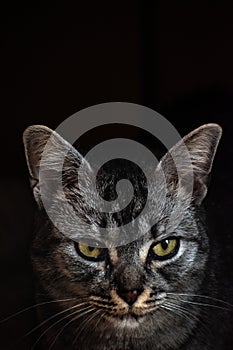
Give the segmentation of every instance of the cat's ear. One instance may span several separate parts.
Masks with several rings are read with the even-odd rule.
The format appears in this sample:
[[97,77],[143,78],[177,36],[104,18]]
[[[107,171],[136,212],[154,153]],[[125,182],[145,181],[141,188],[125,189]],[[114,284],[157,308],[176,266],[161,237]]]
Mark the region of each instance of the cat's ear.
[[[45,126],[39,125],[34,125],[29,127],[24,131],[23,138],[26,158],[30,176],[30,184],[35,198],[39,206],[41,206],[40,194],[42,185],[45,186],[45,183],[42,184],[39,174],[41,167],[46,174],[48,181],[46,181],[46,186],[52,186],[49,180],[54,179],[61,174],[56,174],[58,170],[58,164],[64,164],[65,174],[70,177],[75,176],[77,177],[77,167],[81,164],[82,157],[75,148],[62,138],[59,134]],[[42,165],[41,159],[45,148],[49,141],[49,146],[46,150],[46,159]],[[65,159],[63,159],[65,153]]]
[[[209,180],[209,176],[211,171],[213,162],[219,141],[221,137],[222,131],[221,127],[219,125],[211,123],[212,124],[206,124],[194,130],[187,135],[170,150],[162,159],[160,163],[166,176],[173,184],[173,189],[175,182],[177,186],[177,165],[174,163],[178,161],[179,171],[179,175],[186,177],[192,170],[193,178],[193,201],[196,204],[201,204],[207,192]],[[190,158],[188,162],[185,160],[184,151],[184,144],[186,147],[186,151],[188,150]]]

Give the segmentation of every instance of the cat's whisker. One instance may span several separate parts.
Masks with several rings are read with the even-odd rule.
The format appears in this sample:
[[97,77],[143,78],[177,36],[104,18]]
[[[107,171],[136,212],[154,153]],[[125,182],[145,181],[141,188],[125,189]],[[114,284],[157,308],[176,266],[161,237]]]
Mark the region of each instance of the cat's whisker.
[[169,306],[165,305],[161,305],[161,308],[167,311],[174,313],[175,315],[189,320],[189,318],[187,318],[187,315],[183,315],[185,314],[179,312],[176,308],[173,308]]
[[197,321],[199,320],[199,318],[196,314],[192,313],[189,309],[188,311],[187,308],[180,306],[182,305],[178,305],[175,303],[173,303],[169,301],[170,302],[166,302],[166,305],[172,306],[172,307],[176,308],[182,312],[186,313],[185,314],[190,316]]
[[94,330],[95,328],[96,330],[98,325],[105,316],[107,313],[107,311],[104,311],[94,326]]
[[[82,313],[82,314],[72,318],[69,322],[65,324],[57,334],[55,338],[49,348],[49,350],[51,350],[53,346],[56,342],[59,337],[67,326],[76,320],[88,313],[93,311],[93,308],[88,310],[87,311]],[[74,315],[78,314],[77,313],[77,311],[65,317],[60,321],[62,321],[68,317]],[[53,327],[55,325],[54,323]]]
[[[168,297],[170,295],[175,297],[179,297],[179,301],[184,302],[182,303],[187,303],[199,306],[203,306],[210,307],[222,310],[229,311],[233,311],[233,306],[232,304],[220,299],[215,298],[203,295],[188,293],[167,293]],[[200,302],[193,300],[185,300],[180,298],[180,296],[196,298],[201,298],[205,299],[209,301],[217,302],[227,306],[229,307],[219,306],[221,305],[216,305],[212,303],[207,303],[199,301]]]
[[[35,347],[44,335],[51,329],[55,326],[69,317],[73,316],[74,315],[80,313],[78,312],[86,311],[82,313],[78,316],[80,317],[84,315],[89,312],[93,311],[93,310],[90,305],[89,307],[83,308],[75,311],[75,312],[69,314],[63,317],[62,318],[55,322],[42,333],[36,341],[31,348],[31,350],[35,349]],[[48,322],[51,318],[47,320],[45,321]],[[63,311],[67,311],[69,310],[65,310]],[[75,306],[78,307],[79,305]],[[56,315],[55,315],[53,316],[58,316]],[[88,308],[88,310],[86,309]],[[89,309],[90,308],[92,309]]]
[[171,304],[176,306],[178,308],[182,310],[187,314],[187,313],[192,317],[198,322],[202,325],[203,329],[204,331],[205,329],[206,335],[210,331],[206,324],[206,323],[203,322],[202,318],[200,318],[200,316],[193,314],[189,309],[188,311],[186,307],[182,307],[181,305],[177,305],[176,303],[171,303]]
[[199,302],[191,301],[179,299],[179,301],[185,303],[193,305],[201,306],[202,307],[209,307],[222,310],[227,311],[233,311],[233,310],[232,310],[228,308],[212,304],[207,303],[203,303]]
[[25,312],[29,311],[38,307],[46,305],[53,303],[68,302],[73,300],[77,300],[77,298],[70,298],[66,299],[62,299],[54,300],[47,301],[32,305],[21,310],[15,313],[14,313],[7,317],[1,320],[0,319],[0,324],[8,321],[9,320],[22,314]]
[[180,317],[187,319],[188,321],[193,320],[194,322],[198,322],[202,324],[203,330],[204,328],[207,333],[209,332],[209,330],[206,325],[199,317],[188,310],[187,309],[173,303],[169,303],[167,302],[163,305],[160,306],[163,308],[169,310]]
[[172,310],[176,311],[177,315],[178,315],[185,318],[190,321],[191,319],[191,318],[196,321],[198,321],[199,320],[197,316],[192,313],[184,308],[178,306],[178,305],[171,303],[169,303],[167,302],[160,306],[166,306]]
[[192,297],[203,298],[218,302],[226,305],[233,308],[233,304],[232,304],[221,299],[215,298],[210,296],[197,294],[193,293],[175,293],[169,292],[165,294],[167,294],[167,295],[184,296]]
[[98,315],[101,313],[101,310],[95,310],[94,314],[89,317],[82,323],[81,322],[82,326],[79,330],[78,328],[78,331],[74,339],[73,344],[75,344],[77,340],[85,328],[88,323],[92,320]]
[[[77,330],[75,337],[72,343],[72,344],[74,347],[77,341],[77,340],[83,332],[84,331],[86,331],[87,333],[88,327],[86,329],[86,327],[91,320],[95,319],[98,315],[102,313],[101,317],[98,319],[97,324],[99,324],[99,323],[106,313],[105,311],[104,314],[102,310],[98,310],[96,309],[93,315],[89,315],[91,316],[89,317],[80,324],[78,329]],[[94,328],[95,330],[96,328],[96,324]],[[80,327],[81,325],[81,329]],[[85,335],[85,332],[84,333]]]
[[205,337],[208,332],[209,334],[209,329],[208,329],[206,324],[200,319],[195,315],[194,315],[185,309],[181,309],[172,305],[164,304],[166,305],[161,305],[161,309],[162,308],[166,311],[172,312],[173,313],[178,316],[182,318],[184,318],[189,321],[193,320],[192,319],[196,322],[199,322],[201,325],[202,323],[203,330],[205,330]]
[[53,315],[47,319],[43,321],[35,327],[25,334],[22,338],[23,339],[25,338],[34,332],[38,329],[42,327],[45,324],[55,318],[71,310],[80,307],[78,306],[82,306],[88,303],[85,303],[87,302],[83,303],[77,304],[73,306],[59,312]]

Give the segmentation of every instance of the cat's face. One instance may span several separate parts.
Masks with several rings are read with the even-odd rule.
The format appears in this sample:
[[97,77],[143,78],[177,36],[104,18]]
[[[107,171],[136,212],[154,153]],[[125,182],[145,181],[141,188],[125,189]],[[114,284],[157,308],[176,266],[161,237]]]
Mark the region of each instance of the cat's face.
[[[209,242],[202,220],[200,204],[206,193],[206,178],[211,169],[213,158],[221,132],[218,126],[210,124],[196,130],[184,139],[190,153],[195,180],[192,202],[188,206],[184,205],[185,190],[177,196],[175,175],[172,163],[168,155],[163,158],[160,164],[165,171],[170,185],[164,206],[158,206],[155,225],[142,237],[123,246],[104,248],[93,247],[70,239],[57,230],[45,215],[40,199],[40,185],[38,179],[33,191],[40,206],[37,230],[32,249],[32,257],[38,285],[38,293],[44,296],[45,300],[61,300],[52,306],[47,314],[52,315],[59,311],[66,325],[62,331],[62,340],[55,338],[61,329],[59,322],[50,329],[57,344],[66,344],[69,348],[86,349],[179,349],[187,340],[202,316],[192,299],[193,294],[200,295],[204,288],[210,288],[206,279],[206,268],[209,257]],[[35,180],[39,159],[32,156],[33,143],[37,148],[37,154],[41,154],[38,150],[43,149],[46,140],[52,131],[43,127],[31,127],[24,135],[30,173]],[[81,204],[75,202],[74,196],[79,190],[77,181],[70,180],[69,186],[66,187],[67,197],[73,198],[76,206]],[[159,197],[160,190],[158,181],[154,189],[154,198]],[[138,225],[145,225],[147,217],[141,217]],[[53,201],[59,201],[59,193],[53,192]],[[176,218],[183,210],[182,220],[177,223]],[[143,205],[143,200],[137,202],[138,206]],[[72,167],[72,162],[68,163],[67,167]],[[98,231],[97,218],[94,219]],[[167,223],[172,216],[168,228]],[[133,178],[138,179],[135,173]],[[120,224],[115,220],[115,225]],[[58,332],[54,331],[58,326]]]

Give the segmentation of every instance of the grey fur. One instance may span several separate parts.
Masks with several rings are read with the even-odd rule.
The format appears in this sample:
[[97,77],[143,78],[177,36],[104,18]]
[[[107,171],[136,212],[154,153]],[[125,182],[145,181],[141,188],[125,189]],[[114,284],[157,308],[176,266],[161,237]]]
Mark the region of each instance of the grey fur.
[[[214,349],[211,330],[213,319],[209,310],[197,304],[211,301],[200,296],[214,297],[216,292],[214,269],[208,235],[205,227],[201,205],[207,191],[207,180],[221,134],[221,128],[215,124],[207,124],[195,130],[183,138],[190,154],[194,176],[194,188],[192,202],[186,205],[186,188],[178,196],[176,189],[177,184],[176,171],[170,154],[175,153],[180,156],[184,178],[190,170],[182,162],[182,153],[177,143],[162,159],[157,170],[153,169],[155,175],[154,199],[157,203],[156,224],[146,235],[127,245],[116,248],[109,248],[106,259],[98,262],[89,261],[78,254],[73,241],[60,233],[48,219],[40,199],[40,191],[43,184],[39,184],[38,171],[42,152],[53,131],[43,126],[31,126],[24,133],[25,148],[33,192],[38,205],[38,211],[35,236],[31,252],[36,284],[38,302],[75,298],[74,300],[55,302],[37,310],[41,322],[51,317],[50,321],[44,324],[44,334],[38,343],[44,344],[44,350],[53,344],[53,349],[106,350],[146,349],[159,350],[185,350]],[[76,167],[80,164],[81,156],[75,149],[70,147],[59,135],[53,134],[58,151],[52,154],[46,165],[50,177],[56,176],[56,160],[59,156],[60,147],[69,147],[69,153],[64,166],[64,184],[67,197],[73,204],[78,215],[95,226],[98,233],[98,226],[103,218],[83,203],[84,194],[78,186],[76,175]],[[168,260],[161,261],[153,259],[150,245],[172,236],[180,239],[180,246],[178,252]],[[165,203],[160,203],[160,168],[165,172],[169,191]],[[129,306],[118,291],[140,291],[134,304]],[[105,225],[117,225],[124,217],[105,216]],[[182,211],[183,219],[177,224],[175,215],[168,228],[167,223],[171,213],[174,209],[178,216]],[[138,199],[135,203],[138,211],[143,204],[138,186]],[[52,201],[59,201],[59,193],[52,187]],[[141,217],[139,225],[149,225],[146,217]],[[101,186],[108,189],[104,173]],[[71,220],[70,231],[77,229]],[[135,183],[141,179],[134,173]],[[79,226],[79,234],[86,236]],[[61,204],[60,216],[64,215]],[[61,313],[56,317],[52,317],[57,313]]]

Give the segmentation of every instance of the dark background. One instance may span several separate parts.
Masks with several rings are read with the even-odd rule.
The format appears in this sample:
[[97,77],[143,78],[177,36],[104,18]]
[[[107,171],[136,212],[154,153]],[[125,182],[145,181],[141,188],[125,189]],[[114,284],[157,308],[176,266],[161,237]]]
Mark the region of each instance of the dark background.
[[[103,102],[120,101],[138,103],[152,108],[167,118],[182,135],[207,122],[218,122],[223,128],[223,137],[214,163],[213,176],[207,200],[210,224],[222,249],[223,276],[229,285],[233,285],[232,269],[233,231],[232,217],[233,200],[232,168],[233,66],[233,1],[192,1],[182,2],[161,0],[134,2],[81,2],[43,6],[38,3],[10,5],[2,8],[1,71],[2,95],[1,110],[1,146],[0,201],[1,205],[0,246],[0,319],[33,304],[32,293],[32,280],[28,255],[32,226],[34,206],[29,186],[22,142],[22,131],[31,124],[43,124],[55,129],[68,116],[86,107]],[[0,349],[7,349],[10,342],[18,339],[34,326],[34,313],[28,311],[0,325]],[[233,343],[229,335],[225,341],[224,349],[231,348]],[[29,349],[29,343],[16,348]]]

